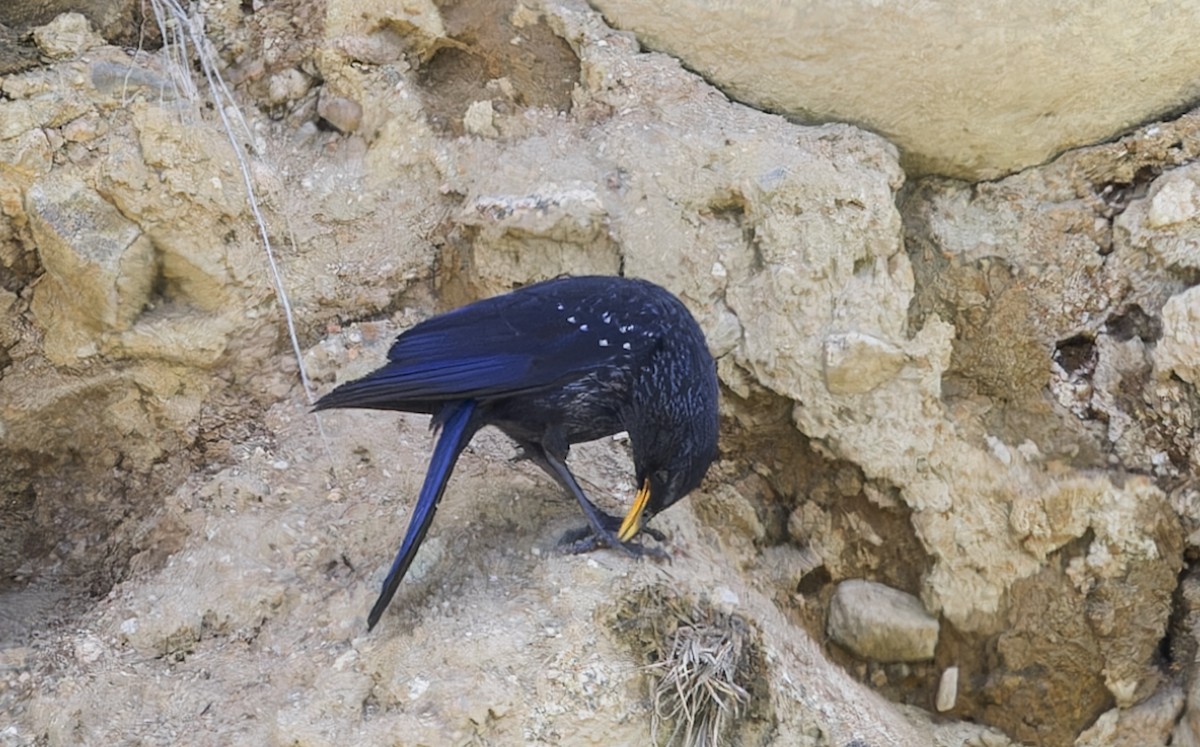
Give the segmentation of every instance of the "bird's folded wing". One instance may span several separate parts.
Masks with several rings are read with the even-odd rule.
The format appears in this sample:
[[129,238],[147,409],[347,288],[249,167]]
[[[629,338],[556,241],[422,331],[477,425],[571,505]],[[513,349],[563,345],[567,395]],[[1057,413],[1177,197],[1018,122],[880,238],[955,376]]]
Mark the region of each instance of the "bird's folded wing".
[[[503,296],[482,301],[422,322],[399,336],[388,353],[389,364],[361,379],[338,387],[321,401],[318,407],[397,407],[401,401],[438,401],[512,396],[545,389],[604,367],[618,365],[659,342],[656,336],[642,333],[647,327],[647,309],[638,308],[606,313],[607,319],[629,319],[629,325],[580,323],[568,308],[560,312],[559,302],[537,297],[517,298]],[[620,333],[621,326],[639,329],[638,334]],[[579,300],[566,298],[565,305]]]
[[506,355],[502,356],[477,356],[392,362],[364,377],[340,386],[321,400],[320,409],[335,407],[360,407],[388,409],[406,402],[430,402],[459,399],[482,398],[512,392],[516,382],[523,381],[530,364],[527,357]]

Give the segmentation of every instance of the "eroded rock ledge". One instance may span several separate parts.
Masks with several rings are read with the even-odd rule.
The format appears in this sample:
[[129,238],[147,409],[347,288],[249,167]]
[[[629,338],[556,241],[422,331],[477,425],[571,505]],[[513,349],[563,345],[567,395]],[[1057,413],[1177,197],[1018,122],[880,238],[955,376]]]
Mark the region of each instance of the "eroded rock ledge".
[[[363,616],[400,533],[428,451],[423,418],[366,413],[307,415],[233,149],[211,113],[177,86],[159,54],[130,54],[85,34],[41,34],[62,60],[0,79],[0,469],[4,506],[0,619],[0,704],[16,716],[16,739],[63,743],[192,734],[216,741],[298,744],[387,740],[645,743],[650,730],[651,637],[669,634],[668,610],[705,610],[737,627],[750,706],[728,728],[742,743],[948,745],[1165,743],[1190,733],[1195,627],[1191,564],[1198,524],[1197,345],[1200,115],[1187,115],[993,183],[906,179],[894,146],[844,124],[808,128],[735,104],[664,55],[647,53],[579,2],[532,5],[407,3],[402,11],[335,2],[297,10],[212,3],[207,32],[249,108],[249,162],[297,319],[308,370],[321,387],[374,366],[397,331],[442,307],[564,272],[619,272],[651,278],[679,293],[707,329],[725,387],[723,453],[702,491],[661,517],[676,560],[664,568],[602,553],[580,558],[552,554],[553,539],[578,518],[537,473],[511,464],[503,438],[483,436],[461,465],[416,570],[378,634],[365,637]],[[839,583],[861,578],[908,593],[938,627],[932,658],[866,660],[826,639],[827,609]],[[629,499],[628,470],[621,444],[603,442],[573,458],[600,499]]]

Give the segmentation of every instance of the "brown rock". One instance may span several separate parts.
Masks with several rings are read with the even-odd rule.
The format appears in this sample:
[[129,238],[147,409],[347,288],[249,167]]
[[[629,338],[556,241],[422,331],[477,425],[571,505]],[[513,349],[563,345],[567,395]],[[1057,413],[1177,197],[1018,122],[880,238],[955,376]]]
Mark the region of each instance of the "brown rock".
[[52,59],[62,59],[75,57],[91,48],[104,43],[103,39],[93,32],[87,18],[80,14],[72,12],[60,15],[48,24],[33,30],[33,38],[42,54]]
[[156,272],[153,246],[137,226],[122,216],[111,203],[107,202],[80,180],[63,176],[39,180],[27,191],[26,208],[42,262],[56,284],[42,288],[39,292],[59,295],[60,304],[76,309],[83,324],[94,325],[97,330],[121,330],[129,327],[147,304]]
[[360,104],[346,97],[330,94],[326,91],[322,91],[318,101],[318,113],[320,117],[340,132],[349,134],[356,131],[362,125],[363,110]]

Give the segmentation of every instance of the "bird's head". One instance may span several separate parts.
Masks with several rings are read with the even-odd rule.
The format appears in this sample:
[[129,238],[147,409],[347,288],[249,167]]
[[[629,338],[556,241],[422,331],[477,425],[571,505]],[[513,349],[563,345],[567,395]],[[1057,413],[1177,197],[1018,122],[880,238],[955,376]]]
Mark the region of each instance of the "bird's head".
[[632,538],[655,515],[683,498],[699,485],[717,454],[718,425],[714,399],[713,405],[692,413],[684,423],[675,423],[670,427],[630,431],[638,492],[618,531],[618,538],[624,542]]

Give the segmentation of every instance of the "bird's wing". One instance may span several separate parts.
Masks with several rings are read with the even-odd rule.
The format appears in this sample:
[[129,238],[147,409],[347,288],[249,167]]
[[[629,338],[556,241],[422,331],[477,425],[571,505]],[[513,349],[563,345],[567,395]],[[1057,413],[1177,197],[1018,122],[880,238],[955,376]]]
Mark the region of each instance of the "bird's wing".
[[317,407],[379,407],[402,409],[401,403],[504,397],[542,390],[624,360],[632,360],[659,344],[659,328],[653,321],[661,309],[639,297],[636,304],[591,286],[549,282],[514,293],[483,300],[422,322],[399,336],[388,353],[389,363],[366,377],[340,386],[320,401]]

